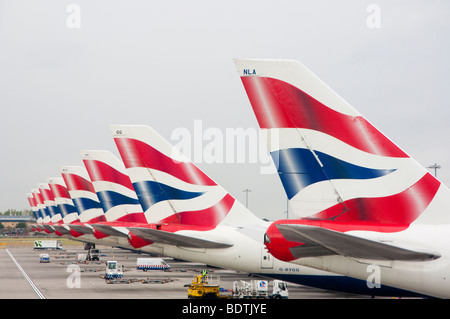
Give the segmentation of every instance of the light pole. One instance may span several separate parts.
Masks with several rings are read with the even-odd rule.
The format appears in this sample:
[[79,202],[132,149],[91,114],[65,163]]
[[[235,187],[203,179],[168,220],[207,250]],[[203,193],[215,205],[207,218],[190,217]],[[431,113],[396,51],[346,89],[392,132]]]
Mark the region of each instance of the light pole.
[[246,192],[246,208],[248,208],[248,193],[252,191],[250,189],[246,189],[242,191],[245,192]]
[[437,177],[437,169],[440,169],[441,167],[441,166],[435,163],[436,164],[428,166],[428,168],[434,169],[435,173],[435,177]]
[[289,219],[289,198],[287,198],[286,211],[286,219]]

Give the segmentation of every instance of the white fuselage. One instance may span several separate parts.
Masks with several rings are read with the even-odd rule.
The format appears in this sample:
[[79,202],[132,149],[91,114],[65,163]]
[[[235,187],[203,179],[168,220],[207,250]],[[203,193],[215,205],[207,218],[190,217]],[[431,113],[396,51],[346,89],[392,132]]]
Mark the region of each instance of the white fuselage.
[[440,255],[438,259],[423,261],[389,261],[356,259],[338,255],[302,258],[292,261],[296,264],[341,274],[367,281],[368,286],[375,290],[385,285],[419,293],[427,296],[441,298],[450,298],[450,247],[449,243],[450,233],[450,225],[411,225],[406,231],[392,233],[385,233],[361,231],[348,233],[356,236],[379,241],[388,244],[419,251],[430,252]]
[[290,263],[281,261],[273,257],[267,250],[263,242],[263,236],[266,228],[261,228],[256,231],[254,227],[250,227],[251,234],[246,234],[242,231],[245,227],[239,228],[228,226],[219,226],[210,231],[179,231],[177,234],[232,244],[229,248],[208,249],[204,248],[193,248],[162,244],[156,243],[138,248],[131,246],[126,237],[109,236],[99,239],[89,234],[82,235],[74,240],[112,246],[120,247],[128,249],[145,252],[161,254],[169,257],[178,258],[190,261],[203,263],[214,266],[236,270],[249,273],[262,274],[303,275],[340,276],[319,270]]
[[[105,245],[114,246],[145,252],[161,254],[165,256],[196,262],[204,263],[208,265],[265,276],[278,278],[295,283],[349,293],[355,293],[372,295],[395,296],[397,292],[392,292],[391,288],[384,285],[383,289],[372,289],[366,281],[367,273],[358,280],[349,278],[350,273],[346,271],[332,273],[330,267],[320,268],[315,262],[321,259],[316,258],[312,265],[304,265],[297,260],[296,263],[282,261],[275,258],[268,252],[263,242],[264,234],[268,225],[256,227],[251,225],[238,227],[221,225],[210,231],[179,231],[178,234],[232,244],[230,248],[210,249],[192,248],[161,244],[151,244],[138,249],[131,246],[126,237],[109,236],[98,240],[92,235],[84,235],[76,239]],[[361,269],[366,272],[367,264]],[[338,266],[337,270],[341,270]]]

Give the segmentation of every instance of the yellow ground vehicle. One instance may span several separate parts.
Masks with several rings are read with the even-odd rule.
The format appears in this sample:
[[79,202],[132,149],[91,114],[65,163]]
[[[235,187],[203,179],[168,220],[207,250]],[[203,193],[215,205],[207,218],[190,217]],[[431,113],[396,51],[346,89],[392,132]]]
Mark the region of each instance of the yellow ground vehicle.
[[[215,299],[219,298],[224,299],[288,299],[288,292],[287,285],[284,281],[274,280],[270,282],[265,280],[237,281],[233,282],[233,289],[228,291],[221,292],[219,281],[213,283],[210,279],[206,270],[203,270],[201,274],[194,276],[193,280],[188,289],[188,298],[207,299]],[[273,288],[270,293],[269,286]]]
[[218,282],[213,283],[209,281],[207,270],[203,270],[201,274],[194,276],[191,284],[188,289],[188,298],[208,298],[212,299],[220,297],[219,290],[220,286]]

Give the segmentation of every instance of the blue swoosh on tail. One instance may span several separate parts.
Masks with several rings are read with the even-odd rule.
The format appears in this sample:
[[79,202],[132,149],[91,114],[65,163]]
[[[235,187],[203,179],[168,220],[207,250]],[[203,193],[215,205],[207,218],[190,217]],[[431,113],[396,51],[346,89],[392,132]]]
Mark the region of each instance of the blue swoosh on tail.
[[106,212],[113,207],[120,205],[138,205],[140,204],[138,200],[138,199],[131,198],[125,195],[112,191],[98,191],[97,195],[104,210]]
[[172,187],[165,184],[160,183],[152,181],[145,181],[143,182],[139,182],[133,183],[135,190],[140,202],[143,209],[145,211],[153,205],[161,201],[172,200],[182,200],[191,199],[202,195],[206,192],[191,192]]
[[59,207],[62,215],[65,216],[66,216],[72,213],[79,213],[74,205],[66,204],[58,204]]
[[85,211],[91,209],[97,208],[101,208],[100,203],[94,200],[88,198],[82,197],[78,197],[80,198],[74,198],[72,199],[80,214]]
[[396,169],[376,169],[368,168],[352,164],[342,160],[318,151],[314,151],[323,165],[323,169],[319,164],[310,150],[299,148],[293,148],[270,152],[287,195],[289,199],[295,196],[299,191],[308,186],[315,183],[327,180],[338,179],[370,179],[380,177],[389,174]]

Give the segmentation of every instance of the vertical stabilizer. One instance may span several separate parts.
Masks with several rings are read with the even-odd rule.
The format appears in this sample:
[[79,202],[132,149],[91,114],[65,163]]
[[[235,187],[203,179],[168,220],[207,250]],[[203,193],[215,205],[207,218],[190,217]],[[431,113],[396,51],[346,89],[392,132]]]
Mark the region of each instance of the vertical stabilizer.
[[79,213],[79,219],[81,223],[93,223],[106,221],[104,213],[89,177],[85,168],[80,166],[63,166],[61,169],[61,173],[72,200]]
[[238,224],[258,223],[260,221],[231,195],[218,185],[207,175],[150,127],[142,126],[115,125],[110,127],[118,149],[146,215],[148,221],[152,223],[163,224],[194,225],[208,229],[214,229],[219,223]]
[[63,178],[61,177],[52,177],[47,179],[50,188],[53,193],[55,202],[59,209],[63,218],[64,223],[67,224],[78,221],[78,212],[71,198]]
[[147,223],[146,219],[130,179],[122,162],[110,152],[98,150],[81,151],[83,161],[104,211],[107,221],[116,221],[142,223]]
[[[363,116],[299,62],[290,60],[271,60],[237,59],[236,65],[246,91],[261,129],[268,137],[268,146],[291,205],[297,217],[305,217],[319,219],[341,221],[353,221],[384,224],[401,224],[406,227],[413,222],[420,223],[449,223],[450,215],[445,211],[450,205],[449,189],[443,185],[414,160],[370,123]],[[275,135],[279,137],[275,144],[269,137]]]

